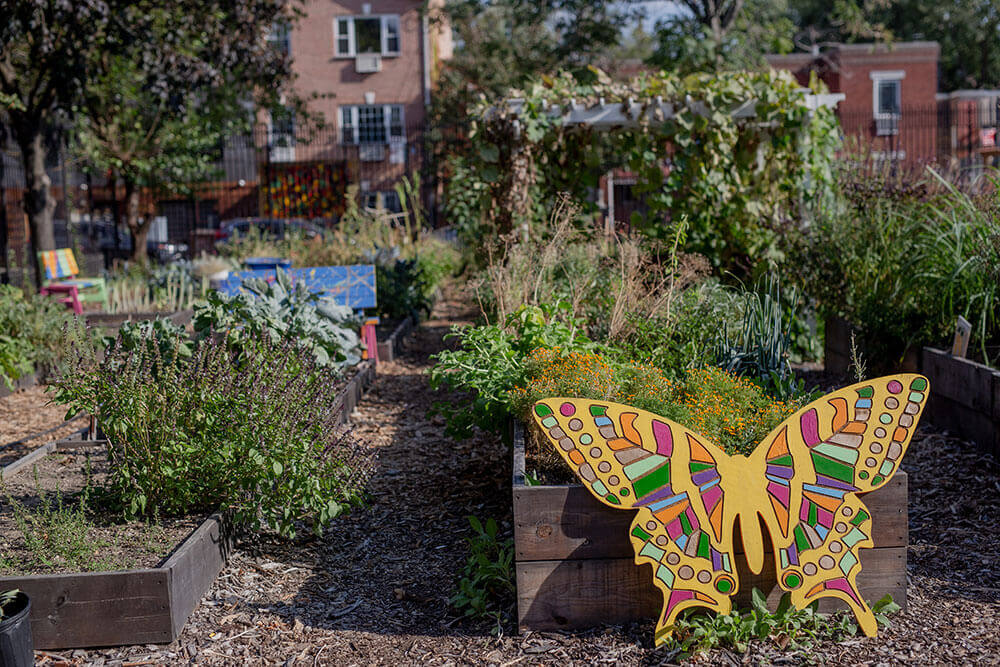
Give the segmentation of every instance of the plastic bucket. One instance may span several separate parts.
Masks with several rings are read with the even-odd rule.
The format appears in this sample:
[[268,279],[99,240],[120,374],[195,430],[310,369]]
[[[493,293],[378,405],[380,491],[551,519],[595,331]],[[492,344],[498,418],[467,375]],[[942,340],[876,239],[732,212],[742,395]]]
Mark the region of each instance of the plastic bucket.
[[25,593],[19,592],[12,602],[5,609],[5,615],[0,623],[0,667],[30,667],[34,664],[33,645],[29,618],[31,607],[30,599]]

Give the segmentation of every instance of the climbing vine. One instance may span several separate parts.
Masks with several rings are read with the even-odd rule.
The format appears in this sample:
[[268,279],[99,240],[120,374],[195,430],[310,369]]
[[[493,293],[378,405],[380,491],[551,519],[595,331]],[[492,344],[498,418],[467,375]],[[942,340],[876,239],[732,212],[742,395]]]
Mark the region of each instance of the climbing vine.
[[[470,153],[461,161],[463,178],[453,180],[450,189],[472,188],[489,193],[477,215],[503,232],[539,219],[558,192],[567,191],[583,202],[609,168],[624,168],[636,178],[635,190],[646,198],[647,212],[633,214],[632,224],[653,236],[668,237],[674,220],[686,219],[688,247],[709,257],[716,266],[745,272],[752,259],[777,258],[776,240],[784,226],[802,219],[828,198],[832,185],[832,161],[839,144],[839,129],[831,108],[811,109],[807,96],[787,73],[766,71],[701,74],[680,78],[668,73],[646,74],[626,83],[612,81],[597,71],[595,84],[581,84],[567,73],[541,77],[523,91],[514,91],[504,100],[483,100],[475,110]],[[619,105],[633,122],[604,130],[593,126],[562,122],[571,108],[588,108],[600,104]]]

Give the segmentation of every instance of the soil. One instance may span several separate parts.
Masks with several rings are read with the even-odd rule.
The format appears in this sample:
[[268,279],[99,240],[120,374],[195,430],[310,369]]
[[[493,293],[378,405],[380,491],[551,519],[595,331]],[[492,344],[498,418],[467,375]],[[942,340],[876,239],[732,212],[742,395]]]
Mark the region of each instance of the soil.
[[87,417],[80,417],[65,423],[66,406],[52,404],[44,386],[39,385],[16,392],[0,399],[0,467],[7,465],[44,443],[61,438],[66,438],[74,432],[87,426],[88,422]]
[[[154,522],[124,522],[119,515],[101,509],[100,489],[108,475],[108,460],[103,446],[52,452],[36,463],[3,480],[0,499],[0,544],[4,545],[0,558],[0,576],[110,570],[156,567],[203,521],[204,515],[158,520]],[[71,531],[78,536],[76,540],[57,538],[64,549],[39,551],[30,546],[18,524],[14,504],[36,515],[46,503],[53,510],[61,505],[65,512],[61,521],[46,524],[43,531],[31,531],[35,537],[62,534]],[[86,506],[86,524],[69,518],[70,511],[79,508],[82,499]]]
[[[468,515],[497,518],[508,536],[511,532],[510,453],[497,437],[478,435],[461,443],[444,436],[442,421],[426,414],[435,400],[465,403],[468,397],[430,392],[425,375],[451,324],[474,317],[459,301],[447,300],[438,303],[433,317],[412,335],[408,351],[393,363],[380,364],[377,381],[354,415],[355,432],[379,452],[380,468],[372,482],[370,506],[341,518],[320,538],[304,538],[291,542],[261,537],[242,544],[192,616],[178,640],[171,644],[40,654],[41,662],[64,660],[72,664],[166,664],[397,665],[674,664],[680,660],[675,650],[652,648],[652,621],[575,633],[518,633],[511,615],[501,624],[463,620],[448,603],[467,557]],[[780,652],[770,640],[752,643],[745,655],[721,648],[696,657],[694,663],[727,665],[817,663],[863,665],[922,663],[1000,664],[1000,537],[994,523],[1000,512],[1000,467],[976,454],[970,444],[925,428],[912,444],[903,467],[910,473],[909,607],[875,638],[823,643],[807,652]],[[500,601],[501,610],[513,612],[512,599]]]

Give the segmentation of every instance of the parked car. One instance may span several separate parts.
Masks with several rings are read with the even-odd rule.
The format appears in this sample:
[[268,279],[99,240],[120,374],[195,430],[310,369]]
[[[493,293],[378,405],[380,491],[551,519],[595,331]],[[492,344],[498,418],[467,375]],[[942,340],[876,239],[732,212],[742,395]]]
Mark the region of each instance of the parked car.
[[259,232],[280,239],[284,238],[285,234],[291,231],[302,235],[309,239],[322,235],[322,229],[310,222],[300,219],[270,218],[236,218],[229,220],[223,221],[216,233],[216,242],[227,242],[231,237],[246,235],[252,227]]
[[[77,222],[75,231],[84,249],[102,253],[106,259],[126,259],[131,256],[133,244],[131,233],[126,228],[120,228],[116,231],[113,222],[102,220]],[[149,239],[146,246],[148,257],[160,263],[169,263],[186,257],[189,250],[188,244],[184,243],[158,241]]]

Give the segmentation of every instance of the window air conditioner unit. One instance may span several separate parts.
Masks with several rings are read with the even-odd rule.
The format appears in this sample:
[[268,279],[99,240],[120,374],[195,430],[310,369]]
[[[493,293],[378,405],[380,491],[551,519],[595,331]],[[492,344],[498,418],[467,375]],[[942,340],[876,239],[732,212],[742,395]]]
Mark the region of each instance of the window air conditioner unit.
[[362,74],[375,73],[380,72],[382,63],[381,55],[377,54],[357,54],[355,64],[356,73]]
[[899,115],[884,115],[882,116],[876,116],[875,120],[876,124],[876,136],[890,136],[899,134]]
[[385,144],[371,143],[369,144],[359,144],[359,159],[363,162],[379,162],[385,160]]

